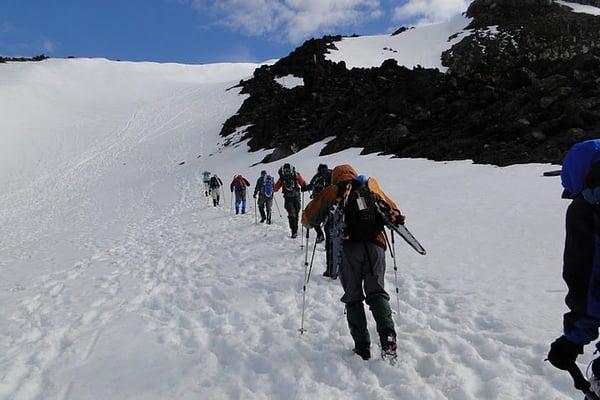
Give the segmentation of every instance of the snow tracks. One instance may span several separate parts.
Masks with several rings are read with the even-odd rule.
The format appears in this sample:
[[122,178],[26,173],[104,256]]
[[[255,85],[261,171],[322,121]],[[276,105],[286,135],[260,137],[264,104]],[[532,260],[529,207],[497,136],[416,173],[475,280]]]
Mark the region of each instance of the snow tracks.
[[[526,337],[485,310],[475,294],[445,291],[441,282],[421,279],[401,269],[400,315],[394,315],[398,328],[399,364],[393,367],[378,359],[377,335],[369,316],[375,358],[365,363],[351,352],[352,344],[346,325],[339,282],[322,278],[324,251],[319,245],[307,296],[306,335],[299,336],[304,253],[298,240],[289,239],[285,220],[274,214],[273,226],[254,225],[253,209],[246,215],[233,215],[222,207],[212,208],[189,181],[179,184],[181,199],[168,214],[129,226],[128,239],[122,243],[98,243],[95,253],[60,272],[39,278],[34,295],[23,299],[0,337],[0,399],[315,399],[500,399],[531,398],[566,399],[570,382],[542,365],[546,346]],[[387,286],[393,294],[393,271],[389,270]]]

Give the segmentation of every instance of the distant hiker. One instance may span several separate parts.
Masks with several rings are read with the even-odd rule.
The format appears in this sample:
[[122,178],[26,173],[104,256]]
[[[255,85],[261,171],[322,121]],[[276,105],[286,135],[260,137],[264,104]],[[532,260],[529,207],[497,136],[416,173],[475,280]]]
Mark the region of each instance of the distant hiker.
[[[323,189],[331,184],[331,171],[326,164],[321,164],[318,166],[317,173],[313,177],[307,187],[308,190],[312,192],[310,196],[311,199],[315,198]],[[319,225],[314,229],[317,233],[317,243],[321,243],[325,239],[324,235],[323,230]]]
[[213,201],[214,208],[218,206],[220,202],[221,188],[223,184],[220,178],[215,174],[210,178],[209,184],[209,188]]
[[339,267],[339,274],[344,293],[341,300],[346,306],[347,321],[355,344],[354,351],[365,360],[370,359],[370,340],[364,308],[363,299],[368,304],[375,320],[380,340],[383,358],[396,359],[396,334],[388,294],[383,287],[386,268],[384,226],[382,218],[375,207],[376,203],[380,208],[386,210],[387,218],[397,224],[404,224],[404,217],[398,209],[396,205],[382,190],[374,178],[358,181],[357,172],[349,165],[341,165],[333,168],[331,185],[322,190],[307,206],[303,213],[302,224],[308,228],[320,225],[328,215],[332,207],[336,207],[336,213],[342,213],[343,218],[336,218],[334,230],[339,230],[339,253],[333,255],[339,259],[334,261]]
[[[563,198],[572,200],[566,212],[566,236],[563,259],[563,277],[568,288],[565,302],[570,311],[563,315],[563,335],[551,344],[548,359],[553,366],[569,372],[575,381],[576,388],[583,391],[590,390],[590,383],[586,381],[575,363],[578,355],[583,354],[584,346],[598,338],[598,330],[600,326],[600,146],[600,140],[596,139],[575,144],[566,155],[562,167],[561,178],[564,189]],[[592,364],[591,390],[600,397],[600,358],[596,358]],[[596,343],[596,348],[600,350],[600,343]]]
[[209,182],[211,178],[211,172],[207,171],[205,171],[202,173],[203,181],[204,185],[205,197],[208,197],[210,188],[209,187]]
[[258,195],[258,207],[261,217],[260,223],[264,223],[271,224],[271,219],[274,188],[274,180],[272,176],[268,175],[266,171],[262,170],[260,176],[257,180],[253,196],[256,199]]
[[231,193],[235,193],[235,208],[236,214],[239,214],[241,207],[241,213],[245,215],[246,209],[246,187],[250,187],[250,182],[245,178],[241,175],[235,175],[230,185]]
[[275,185],[274,191],[277,192],[281,189],[284,197],[284,206],[288,214],[289,226],[291,230],[291,237],[296,239],[298,228],[298,220],[301,209],[301,191],[305,191],[307,187],[306,183],[302,175],[294,170],[296,169],[288,163],[286,163],[278,170],[279,178]]
[[[333,267],[332,262],[332,241],[331,234],[333,218],[332,219],[330,213],[327,218],[323,221],[324,229],[320,226],[315,226],[314,228],[317,234],[316,242],[320,243],[325,239],[326,253],[326,269],[322,276],[334,278],[335,279],[338,277],[331,272]],[[331,171],[326,164],[320,164],[318,167],[317,172],[313,177],[307,187],[311,192],[310,198],[313,199],[325,188],[331,184]]]

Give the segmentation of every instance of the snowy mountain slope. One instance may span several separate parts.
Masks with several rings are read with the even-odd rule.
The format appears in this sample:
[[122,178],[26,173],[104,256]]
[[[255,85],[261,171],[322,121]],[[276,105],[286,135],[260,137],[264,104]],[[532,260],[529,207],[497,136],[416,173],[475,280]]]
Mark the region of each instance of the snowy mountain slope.
[[[350,161],[361,173],[376,176],[386,191],[396,199],[408,217],[407,224],[428,249],[428,257],[420,257],[399,242],[400,313],[395,315],[399,335],[400,363],[394,368],[376,359],[366,362],[353,355],[340,297],[340,283],[322,279],[324,252],[318,249],[308,293],[306,335],[299,337],[303,256],[298,240],[289,239],[285,220],[275,210],[273,227],[255,226],[253,214],[237,217],[228,212],[229,196],[219,208],[208,207],[197,177],[205,168],[220,174],[226,184],[234,173],[243,173],[253,182],[263,168],[274,174],[279,164],[255,165],[267,152],[248,153],[245,143],[222,149],[218,133],[221,125],[244,101],[237,90],[225,90],[252,71],[250,66],[231,66],[229,72],[206,79],[202,67],[127,64],[90,60],[55,62],[69,74],[55,73],[55,63],[36,64],[41,75],[52,74],[44,96],[26,97],[41,81],[11,64],[9,74],[0,65],[0,76],[14,73],[13,102],[20,101],[22,113],[3,114],[3,143],[24,135],[34,142],[48,132],[57,134],[47,147],[20,147],[53,168],[30,167],[27,180],[14,180],[0,198],[0,399],[310,399],[500,399],[531,398],[570,399],[574,394],[567,377],[542,363],[549,341],[559,334],[564,288],[560,276],[563,213],[558,180],[539,177],[547,165],[527,165],[499,168],[462,162],[442,163],[361,155],[354,149],[326,157],[316,157],[324,143],[314,145],[289,158],[307,178],[321,161],[333,165]],[[44,132],[31,125],[30,101],[46,114]],[[99,88],[106,81],[117,82],[87,101],[88,83],[96,75]],[[394,278],[390,259],[387,285],[393,294]],[[370,321],[376,354],[376,334]]]
[[[439,68],[442,72],[447,69],[441,65],[441,56],[443,52],[462,39],[466,33],[464,29],[471,21],[460,14],[447,22],[427,25],[408,30],[394,36],[388,35],[380,35],[343,38],[340,42],[335,42],[336,50],[332,50],[326,55],[326,59],[336,62],[344,61],[348,69],[355,68],[379,67],[386,59],[396,59],[399,65],[403,65],[410,68],[420,65],[426,68]],[[458,35],[450,39],[454,34]]]
[[598,16],[600,16],[600,8],[588,5],[581,4],[570,2],[559,0],[555,0],[555,2],[559,4],[564,5],[572,9],[573,12],[582,13]]

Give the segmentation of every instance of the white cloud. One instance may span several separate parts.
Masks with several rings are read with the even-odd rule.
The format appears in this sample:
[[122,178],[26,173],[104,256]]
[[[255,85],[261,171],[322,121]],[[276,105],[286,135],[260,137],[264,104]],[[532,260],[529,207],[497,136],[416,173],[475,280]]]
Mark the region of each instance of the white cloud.
[[214,2],[207,0],[194,0],[194,6],[199,12],[209,14],[218,24],[226,26],[231,29],[253,36],[272,34],[279,35],[281,39],[296,42],[311,36],[332,30],[345,25],[356,25],[381,16],[380,0],[223,0]]
[[444,21],[456,15],[466,11],[472,0],[408,0],[405,4],[394,9],[394,21],[404,21],[417,19],[417,24]]

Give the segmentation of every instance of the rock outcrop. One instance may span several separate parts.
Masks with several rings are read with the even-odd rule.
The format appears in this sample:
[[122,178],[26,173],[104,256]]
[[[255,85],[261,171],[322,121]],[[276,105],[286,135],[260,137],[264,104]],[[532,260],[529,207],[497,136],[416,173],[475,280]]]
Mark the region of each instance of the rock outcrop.
[[[250,125],[246,132],[251,149],[278,149],[264,161],[282,158],[325,138],[333,137],[322,153],[330,153],[353,147],[362,147],[365,153],[378,152],[405,157],[424,157],[436,160],[472,159],[476,162],[503,165],[532,162],[560,162],[565,151],[576,141],[599,136],[600,122],[600,17],[572,12],[567,8],[547,0],[475,0],[466,13],[471,19],[471,33],[442,55],[443,64],[449,68],[448,73],[422,68],[406,69],[390,59],[377,68],[348,70],[344,64],[325,60],[324,54],[341,37],[326,37],[309,41],[275,64],[257,69],[252,79],[241,82],[242,92],[250,95],[237,114],[225,123],[221,135],[227,136],[242,126]],[[290,74],[304,78],[304,86],[287,89],[277,83],[275,78]],[[593,0],[579,0],[592,5]]]

